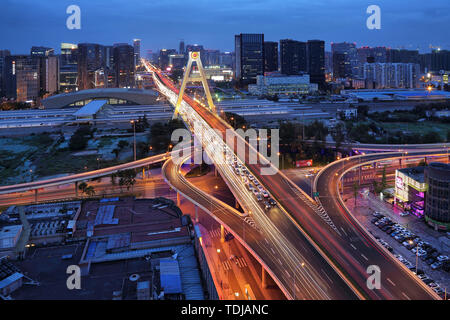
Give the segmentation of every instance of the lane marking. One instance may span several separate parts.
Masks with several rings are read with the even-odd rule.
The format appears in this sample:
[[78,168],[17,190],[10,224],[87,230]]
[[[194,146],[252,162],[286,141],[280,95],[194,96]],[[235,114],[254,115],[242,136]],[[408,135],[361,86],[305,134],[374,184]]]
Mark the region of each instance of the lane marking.
[[367,261],[368,261],[368,259],[365,255],[361,254],[362,257]]
[[404,296],[409,300],[411,300],[403,291],[402,294]]
[[351,242],[350,245],[354,250],[358,250],[357,249]]
[[387,281],[393,285],[393,286],[397,286],[395,284],[391,279],[387,278]]

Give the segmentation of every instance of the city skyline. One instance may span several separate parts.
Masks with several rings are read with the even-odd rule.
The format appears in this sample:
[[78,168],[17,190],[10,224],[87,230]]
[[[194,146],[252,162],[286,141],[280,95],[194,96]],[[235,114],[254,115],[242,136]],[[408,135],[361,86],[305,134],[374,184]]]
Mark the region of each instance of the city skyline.
[[[383,46],[395,48],[418,49],[422,52],[430,52],[430,45],[446,49],[450,48],[450,44],[445,42],[444,31],[440,27],[448,16],[450,10],[443,10],[446,6],[450,9],[450,5],[444,1],[437,1],[424,10],[420,1],[410,1],[405,9],[405,0],[395,4],[384,1],[377,3],[381,9],[381,30],[368,30],[366,24],[368,3],[352,4],[347,0],[325,5],[323,0],[310,5],[304,1],[278,3],[270,0],[259,3],[251,1],[239,5],[239,10],[235,11],[237,3],[233,1],[220,5],[204,3],[184,4],[177,1],[172,2],[142,3],[135,1],[133,6],[118,4],[122,9],[112,11],[107,7],[103,7],[104,1],[98,1],[94,4],[83,0],[76,3],[81,8],[81,30],[67,30],[66,25],[66,8],[71,5],[70,1],[62,1],[55,4],[49,1],[33,2],[25,0],[4,3],[4,9],[0,15],[0,27],[8,29],[14,28],[14,32],[4,33],[0,39],[2,49],[9,49],[14,54],[26,53],[32,45],[47,46],[58,49],[62,42],[75,43],[91,43],[110,44],[120,42],[131,43],[134,38],[142,39],[142,52],[164,48],[178,48],[179,41],[202,44],[206,48],[233,51],[233,35],[241,33],[265,33],[265,41],[277,41],[287,38],[304,41],[311,39],[323,39],[329,52],[331,42],[356,42],[357,46]],[[46,41],[36,41],[31,29],[46,36]],[[203,16],[202,20],[187,18],[190,11],[196,17],[198,13]],[[183,26],[182,32],[178,26],[181,22]],[[347,19],[335,19],[343,15]],[[211,28],[216,28],[215,33],[210,32]],[[153,32],[159,29],[165,32]],[[288,11],[290,19],[286,19]],[[160,27],[164,23],[164,28]]]

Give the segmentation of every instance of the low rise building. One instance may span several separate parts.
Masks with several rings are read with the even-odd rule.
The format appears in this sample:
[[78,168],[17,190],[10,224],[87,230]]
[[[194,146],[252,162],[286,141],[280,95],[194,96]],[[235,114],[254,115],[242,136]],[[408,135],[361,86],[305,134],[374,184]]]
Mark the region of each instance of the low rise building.
[[397,169],[395,175],[395,186],[394,203],[401,208],[414,214],[419,217],[423,217],[425,206],[425,195],[427,188],[424,177],[424,173],[425,167],[421,166],[420,167]]
[[254,95],[284,95],[288,96],[293,95],[304,95],[312,93],[318,90],[317,84],[310,83],[310,77],[308,74],[296,75],[290,75],[288,76],[277,73],[267,73],[264,75],[260,75],[256,77],[257,81],[256,85],[249,85],[249,92]]

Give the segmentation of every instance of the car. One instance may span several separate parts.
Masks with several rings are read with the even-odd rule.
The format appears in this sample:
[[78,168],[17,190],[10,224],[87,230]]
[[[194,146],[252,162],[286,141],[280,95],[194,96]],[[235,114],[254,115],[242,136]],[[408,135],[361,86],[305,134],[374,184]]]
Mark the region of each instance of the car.
[[401,243],[403,244],[402,245],[407,248],[409,249],[407,250],[409,250],[414,246],[410,244],[409,241],[405,241]]
[[388,234],[392,234],[390,233],[394,232],[395,228],[394,230],[391,226],[386,232]]
[[427,285],[432,288],[436,288],[440,286],[436,283],[434,282],[432,282]]
[[449,260],[449,257],[445,255],[441,255],[436,258],[436,259],[441,262],[443,262]]
[[393,237],[397,236],[400,232],[399,231],[395,231],[391,233],[390,236]]
[[383,232],[384,230],[386,232],[388,229],[389,228],[391,227],[389,225],[385,225],[385,226],[381,228]]
[[259,193],[259,191],[257,189],[253,188],[252,191],[254,194],[254,195],[258,195]]
[[432,264],[431,263],[431,268],[434,270],[436,270],[442,267],[443,263],[443,262],[438,261],[436,262]]
[[402,217],[408,216],[410,214],[407,212],[401,212],[400,215]]
[[263,190],[262,193],[264,198],[268,198],[269,196],[268,192],[265,190]]
[[264,204],[264,208],[266,211],[270,209],[271,207],[271,206],[268,201],[264,201],[263,206]]
[[256,193],[256,197],[258,201],[262,201],[262,197],[260,193],[258,193],[257,195]]
[[433,263],[437,261],[432,257],[430,257],[426,259],[425,262],[429,265],[433,264]]
[[376,218],[372,218],[371,221],[373,223],[377,222],[379,219],[380,218],[374,217]]
[[424,283],[428,285],[428,284],[433,282],[435,281],[429,278],[426,278],[422,280]]
[[270,205],[275,206],[277,205],[277,203],[274,199],[270,198],[268,201]]

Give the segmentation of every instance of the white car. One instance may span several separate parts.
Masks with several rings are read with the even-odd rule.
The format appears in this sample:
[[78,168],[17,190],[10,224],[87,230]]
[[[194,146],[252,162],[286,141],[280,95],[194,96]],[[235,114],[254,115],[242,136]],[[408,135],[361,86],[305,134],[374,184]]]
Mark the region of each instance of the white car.
[[447,261],[449,258],[449,257],[445,255],[441,255],[437,257],[437,260],[441,262]]

